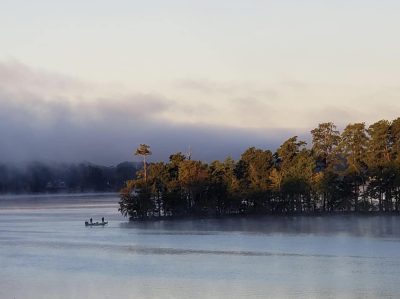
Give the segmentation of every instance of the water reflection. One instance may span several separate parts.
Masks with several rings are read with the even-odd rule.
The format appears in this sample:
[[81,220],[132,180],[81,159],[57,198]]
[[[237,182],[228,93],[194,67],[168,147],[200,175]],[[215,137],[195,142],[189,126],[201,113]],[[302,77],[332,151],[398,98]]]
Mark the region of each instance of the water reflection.
[[[400,287],[398,281],[400,274],[400,220],[394,216],[373,216],[363,217],[343,216],[321,217],[292,217],[232,218],[213,220],[185,220],[129,223],[117,213],[117,196],[105,194],[79,197],[60,196],[53,201],[49,195],[42,200],[35,196],[34,203],[29,199],[19,197],[14,203],[10,197],[3,201],[0,197],[0,263],[3,275],[0,281],[0,298],[179,298],[367,298],[400,298]],[[84,220],[89,218],[98,219],[104,216],[109,222],[109,226],[88,228],[84,226]]]
[[301,234],[310,235],[342,235],[362,237],[374,237],[381,238],[400,237],[400,222],[398,216],[364,216],[342,215],[336,215],[334,216],[274,216],[270,216],[247,218],[239,217],[235,218],[217,219],[179,220],[164,220],[152,222],[124,222],[120,224],[120,228],[135,228],[150,231],[145,233],[153,233],[154,230],[164,233],[179,233],[206,234],[225,232],[244,232],[248,234],[278,234],[297,235]]

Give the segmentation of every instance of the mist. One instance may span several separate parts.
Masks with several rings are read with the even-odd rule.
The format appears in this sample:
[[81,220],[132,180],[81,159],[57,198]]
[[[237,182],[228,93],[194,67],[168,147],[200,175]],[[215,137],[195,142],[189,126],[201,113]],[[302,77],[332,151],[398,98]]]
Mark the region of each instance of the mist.
[[133,151],[141,142],[151,145],[153,153],[152,161],[167,160],[170,154],[181,151],[186,152],[190,146],[194,158],[209,161],[216,159],[223,159],[229,156],[236,158],[250,145],[275,150],[284,139],[300,133],[282,129],[247,129],[205,124],[191,124],[175,123],[165,119],[163,113],[174,108],[175,101],[159,94],[128,92],[124,87],[86,83],[77,79],[32,69],[18,62],[0,63],[0,162],[42,161],[51,162],[75,162],[86,161],[106,165],[113,165],[119,162],[134,159]]

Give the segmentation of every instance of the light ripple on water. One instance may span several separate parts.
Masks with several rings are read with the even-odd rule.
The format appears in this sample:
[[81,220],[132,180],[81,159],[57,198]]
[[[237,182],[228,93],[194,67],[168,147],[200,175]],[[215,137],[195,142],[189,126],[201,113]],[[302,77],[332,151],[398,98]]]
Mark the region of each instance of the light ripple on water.
[[14,240],[8,240],[11,241],[6,244],[1,244],[4,246],[22,246],[45,247],[55,249],[83,249],[96,251],[97,250],[126,252],[135,254],[152,255],[224,255],[237,256],[260,257],[267,257],[271,256],[313,258],[337,258],[341,259],[345,258],[354,259],[388,259],[393,260],[389,257],[370,256],[348,255],[318,254],[292,253],[263,251],[224,250],[189,249],[174,248],[152,247],[136,245],[106,244],[97,243],[97,244],[81,242],[60,242],[38,241]]
[[[115,196],[88,196],[58,197],[54,200],[50,194],[43,199],[37,196],[33,199],[17,198],[0,199],[0,262],[3,277],[0,281],[0,298],[62,299],[81,298],[230,298],[400,298],[400,258],[398,244],[400,240],[400,218],[391,216],[385,217],[271,217],[252,219],[241,219],[164,221],[143,223],[128,223],[117,213],[116,204],[119,199]],[[94,220],[106,216],[110,221],[107,228],[89,229],[84,227],[83,221],[93,216]]]

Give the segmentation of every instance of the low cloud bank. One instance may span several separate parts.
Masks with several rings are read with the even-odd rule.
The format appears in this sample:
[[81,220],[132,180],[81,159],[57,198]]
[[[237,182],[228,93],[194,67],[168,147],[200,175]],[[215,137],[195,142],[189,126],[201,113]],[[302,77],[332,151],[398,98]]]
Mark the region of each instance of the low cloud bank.
[[[86,161],[102,164],[114,164],[121,161],[138,159],[133,157],[132,152],[141,142],[152,146],[154,161],[167,160],[169,155],[178,151],[186,152],[191,145],[194,158],[208,161],[225,158],[229,155],[236,159],[250,145],[274,150],[286,139],[297,134],[303,139],[310,140],[309,131],[322,122],[333,121],[342,130],[347,123],[364,121],[368,124],[383,119],[398,118],[400,89],[396,86],[382,87],[374,92],[368,91],[362,93],[356,88],[312,85],[296,81],[282,82],[265,88],[255,85],[193,80],[178,82],[175,87],[178,93],[145,93],[133,92],[120,85],[91,83],[47,71],[34,69],[15,61],[0,63],[0,162],[13,162],[37,160],[44,161],[75,162]],[[314,98],[321,94],[321,101],[306,101],[301,99]],[[342,97],[353,100],[335,100]],[[176,94],[170,98],[164,94]]]
[[179,151],[185,152],[191,146],[194,158],[206,160],[222,159],[229,155],[237,158],[244,149],[250,146],[257,146],[269,148],[273,150],[286,138],[297,133],[284,130],[241,129],[219,126],[174,123],[163,118],[162,114],[176,103],[161,95],[151,94],[134,94],[108,86],[90,84],[71,78],[31,69],[17,62],[0,64],[0,162],[13,162],[34,160],[71,162],[84,161],[105,164],[114,164],[121,161],[134,159],[131,153],[139,143],[149,143],[153,150],[153,160],[166,160],[170,154]]

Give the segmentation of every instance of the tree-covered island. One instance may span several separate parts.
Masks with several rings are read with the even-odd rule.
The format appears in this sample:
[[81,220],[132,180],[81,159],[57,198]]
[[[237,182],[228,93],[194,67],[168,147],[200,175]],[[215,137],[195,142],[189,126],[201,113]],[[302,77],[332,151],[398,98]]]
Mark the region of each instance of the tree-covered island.
[[172,154],[167,162],[147,163],[145,157],[151,155],[150,146],[143,144],[137,149],[135,154],[144,157],[144,167],[136,173],[136,179],[127,181],[120,193],[120,212],[131,219],[165,218],[172,217],[208,217],[240,214],[249,215],[333,213],[334,212],[399,212],[400,196],[400,117],[392,121],[382,120],[366,127],[365,123],[356,123],[347,125],[341,134],[333,123],[323,123],[311,131],[312,143],[310,147],[296,136],[288,139],[274,153],[269,150],[250,147],[243,153],[238,161],[228,158],[223,161],[215,161],[209,164],[193,160],[188,156],[181,153]]

